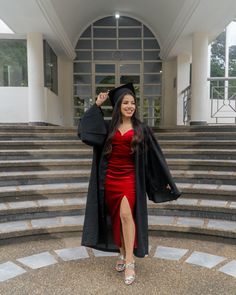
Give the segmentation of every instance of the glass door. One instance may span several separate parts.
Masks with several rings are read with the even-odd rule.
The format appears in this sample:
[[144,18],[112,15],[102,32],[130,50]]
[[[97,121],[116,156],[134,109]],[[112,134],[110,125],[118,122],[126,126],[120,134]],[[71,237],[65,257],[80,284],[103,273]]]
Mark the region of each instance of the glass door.
[[[105,92],[118,86],[132,82],[134,84],[137,100],[137,104],[139,111],[140,118],[142,119],[142,102],[140,94],[142,93],[141,84],[142,86],[141,75],[142,70],[141,67],[141,63],[124,61],[126,62],[116,61],[118,62],[104,62],[95,62],[93,65],[93,75],[94,79],[93,88],[94,98],[101,92]],[[104,115],[106,119],[110,119],[112,112],[112,108],[108,99],[103,106]]]

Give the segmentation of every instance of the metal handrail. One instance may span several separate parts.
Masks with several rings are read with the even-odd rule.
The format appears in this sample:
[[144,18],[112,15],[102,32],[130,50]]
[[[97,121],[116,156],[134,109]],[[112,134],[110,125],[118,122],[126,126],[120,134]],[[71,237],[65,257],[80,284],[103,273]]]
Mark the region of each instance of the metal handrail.
[[190,122],[191,106],[191,85],[189,85],[182,91],[181,92],[182,96],[183,94],[183,123],[186,125],[189,120]]
[[[209,81],[210,85],[210,90],[211,112],[211,118],[214,118],[216,121],[216,123],[219,123],[219,119],[226,119],[224,118],[230,119],[228,118],[234,119],[235,124],[236,122],[236,86],[232,85],[233,86],[229,85],[230,80],[231,81],[236,81],[236,77],[211,77],[207,79]],[[212,85],[211,82],[213,82],[214,83]]]

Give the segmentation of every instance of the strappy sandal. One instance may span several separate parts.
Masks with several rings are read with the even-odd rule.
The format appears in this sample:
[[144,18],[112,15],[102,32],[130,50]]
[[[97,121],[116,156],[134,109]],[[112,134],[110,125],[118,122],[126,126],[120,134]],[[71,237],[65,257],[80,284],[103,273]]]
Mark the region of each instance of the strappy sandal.
[[125,268],[125,261],[124,256],[125,255],[119,255],[118,260],[123,260],[124,262],[124,263],[117,263],[115,267],[115,268],[118,272],[122,272]]
[[[135,279],[135,273],[134,273],[131,275],[125,276],[125,280],[124,281],[126,285],[129,285],[133,283]],[[125,264],[125,267],[126,269],[130,269],[134,270],[135,266],[135,261],[132,262],[134,263],[129,263]]]

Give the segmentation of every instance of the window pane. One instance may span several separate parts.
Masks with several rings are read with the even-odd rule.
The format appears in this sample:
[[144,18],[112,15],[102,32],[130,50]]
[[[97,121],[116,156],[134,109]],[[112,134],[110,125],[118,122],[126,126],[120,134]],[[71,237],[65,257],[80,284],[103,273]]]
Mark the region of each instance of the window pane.
[[[112,89],[115,87],[112,87],[108,86],[110,87],[102,86],[97,86],[96,89],[96,95],[97,95],[101,92],[107,92],[107,91]],[[110,99],[105,100],[107,101]]]
[[138,21],[129,17],[121,16],[118,21],[120,27],[121,26],[141,26],[141,23]]
[[144,37],[151,37],[155,38],[155,37],[151,31],[145,26],[143,26],[144,30]]
[[91,37],[91,26],[89,26],[83,33],[81,36],[82,38],[85,37]]
[[106,17],[104,18],[99,20],[93,23],[95,24],[92,25],[97,26],[116,26],[116,19],[113,17]]
[[109,76],[96,76],[95,78],[96,84],[115,84],[115,76],[107,75]]
[[93,41],[94,43],[94,49],[116,49],[116,40],[95,40]]
[[160,48],[158,43],[157,40],[153,39],[154,40],[144,40],[144,49],[158,49]]
[[74,63],[74,72],[77,73],[91,73],[91,63]]
[[144,74],[144,83],[146,84],[150,83],[149,84],[157,83],[161,83],[161,75],[159,74],[153,74],[155,75],[149,74]]
[[84,104],[84,98],[77,96],[79,97],[74,97],[74,106],[83,106]]
[[92,90],[91,86],[77,85],[75,85],[74,88],[74,94],[77,95],[91,95],[92,91]]
[[120,58],[118,59],[123,60],[141,60],[142,56],[142,52],[140,51],[119,51],[120,55]]
[[58,75],[57,60],[57,56],[47,42],[44,40],[43,44],[44,52],[44,85],[52,91],[57,94],[58,94]]
[[119,37],[121,38],[136,37],[134,38],[141,37],[141,28],[126,28],[124,29],[119,29]]
[[110,28],[94,28],[94,38],[116,38],[116,29]]
[[115,59],[113,57],[115,53],[115,51],[94,51],[94,59],[97,60],[111,60]]
[[144,51],[144,60],[156,60],[160,59],[160,55],[159,57],[160,52],[159,50],[157,51]]
[[162,63],[160,62],[151,62],[149,63],[145,62],[144,65],[144,72],[150,73],[153,72],[160,72],[162,68]]
[[78,75],[74,74],[74,84],[80,84],[78,83],[83,84],[90,84],[91,82],[91,75]]
[[76,60],[91,60],[91,51],[76,51]]
[[95,69],[96,73],[115,73],[115,65],[113,64],[96,64],[96,65]]
[[119,49],[141,49],[141,40],[119,40]]
[[122,75],[120,78],[120,83],[122,84],[126,84],[131,82],[135,84],[139,84],[140,82],[140,76],[133,76],[135,75],[130,76],[126,75]]
[[147,85],[149,86],[144,86],[144,95],[160,95],[161,93],[161,85]]
[[0,86],[28,86],[27,69],[27,57],[26,40],[5,40],[1,39],[0,42]]
[[79,40],[76,47],[78,49],[91,49],[91,40]]
[[138,64],[121,64],[120,67],[120,72],[121,74],[134,73],[138,73],[139,75],[140,71],[140,65]]

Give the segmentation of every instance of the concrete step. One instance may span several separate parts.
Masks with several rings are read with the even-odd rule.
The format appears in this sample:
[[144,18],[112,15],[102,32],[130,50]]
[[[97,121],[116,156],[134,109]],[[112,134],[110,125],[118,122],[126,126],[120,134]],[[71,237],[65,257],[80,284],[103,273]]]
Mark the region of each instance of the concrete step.
[[193,140],[191,139],[200,140],[210,140],[208,139],[215,140],[227,140],[227,139],[231,140],[235,140],[236,138],[236,129],[231,131],[225,132],[207,132],[209,131],[203,132],[182,132],[178,131],[172,132],[155,132],[155,136],[156,136],[158,140],[166,140],[170,139],[175,140],[189,140],[187,139]]
[[214,149],[218,148],[219,149],[236,149],[236,140],[217,140],[219,139],[213,140],[197,140],[193,138],[192,139],[186,140],[180,139],[176,140],[170,139],[172,140],[159,140],[159,142],[162,148],[170,148],[174,147],[183,149],[196,148]]
[[57,132],[57,133],[61,132],[64,133],[69,132],[73,132],[73,133],[77,131],[77,127],[73,127],[55,126],[39,126],[24,124],[0,124],[0,132],[4,133],[9,133],[13,134],[15,133],[22,132],[27,133],[25,132],[33,133],[31,132],[38,133],[52,133]]
[[[90,158],[80,159],[42,159],[20,160],[0,160],[0,171],[4,172],[11,171],[27,171],[50,170],[56,170],[63,169],[61,170],[74,169],[90,169],[92,161],[91,156]],[[236,171],[236,160],[226,160],[204,159],[181,159],[169,158],[167,157],[166,159],[169,166],[172,170],[205,170]]]
[[[87,169],[83,169],[63,170],[54,170],[46,171],[48,170],[38,171],[22,171],[0,172],[0,186],[8,186],[29,185],[34,184],[57,183],[61,183],[65,182],[69,183],[74,182],[88,182],[90,175],[90,169]],[[171,170],[171,174],[178,183],[188,183],[219,184],[217,185],[225,184],[234,185],[236,182],[236,172],[230,171],[214,171],[208,170],[204,171],[192,170]]]
[[211,184],[183,183],[176,183],[178,188],[183,192],[184,196],[184,197],[193,198],[204,198],[216,200],[222,200],[235,201],[236,189],[236,185],[216,184]]
[[236,162],[235,160],[217,159],[191,159],[193,158],[185,159],[176,159],[173,157],[166,159],[169,167],[172,170],[199,170],[203,171],[205,170],[210,171],[208,170],[221,171],[230,171],[235,172],[236,170]]
[[73,170],[65,170],[43,171],[37,171],[5,172],[0,172],[0,186],[13,186],[26,185],[39,184],[56,183],[60,183],[67,182],[65,183],[80,182],[88,182],[90,175],[90,169],[77,169]]
[[179,183],[183,182],[186,183],[192,183],[213,184],[219,184],[217,185],[225,184],[234,185],[236,182],[236,172],[232,171],[218,171],[208,170],[204,171],[192,170],[171,170],[171,173],[175,180]]
[[63,159],[72,158],[76,158],[74,159],[83,158],[92,158],[92,149],[86,148],[77,149],[79,148],[75,149],[45,149],[39,150],[41,149],[34,150],[36,149],[28,150],[0,150],[0,160],[12,160],[33,159],[43,159],[47,158],[50,159],[65,158]]
[[[236,221],[224,221],[216,219],[198,218],[166,216],[148,215],[149,231],[166,231],[179,232],[196,233],[206,235],[220,236],[225,237],[236,238]],[[77,231],[81,231],[83,227],[84,216],[68,216],[60,216],[48,218],[43,218],[27,219],[18,221],[6,222],[0,223],[0,239],[15,237],[48,233],[62,232]]]
[[[70,197],[45,198],[25,201],[17,200],[19,201],[0,202],[0,222],[14,221],[18,220],[34,218],[45,218],[66,215],[84,215],[86,200],[85,196],[70,198]],[[182,197],[175,201],[156,204],[148,200],[148,211],[149,215],[175,216],[190,217],[196,217],[227,220],[236,221],[236,201],[227,201],[219,200],[219,201],[207,199],[192,199]]]
[[0,187],[0,198],[1,202],[9,201],[26,200],[32,200],[41,198],[58,197],[65,196],[72,197],[80,195],[84,195],[87,194],[88,188],[88,182],[83,182],[79,183],[61,183],[39,184],[31,185],[9,186]]
[[223,125],[215,124],[210,124],[203,126],[205,125],[199,126],[195,125],[188,126],[184,125],[178,126],[168,126],[164,127],[154,128],[154,131],[163,132],[186,132],[184,133],[191,132],[216,132],[231,132],[236,131],[236,124],[227,124]]
[[182,149],[174,147],[175,148],[164,148],[162,149],[165,156],[169,158],[173,157],[176,159],[180,158],[181,159],[185,158],[186,159],[190,159],[188,158],[195,159],[214,159],[218,160],[223,159],[228,159],[228,160],[232,159],[236,160],[236,150],[232,149],[199,149],[201,148],[193,149]]
[[57,170],[61,169],[62,170],[85,169],[90,169],[92,163],[92,159],[90,158],[88,159],[52,159],[54,160],[48,159],[40,159],[34,160],[36,159],[26,160],[4,160],[0,161],[0,171],[2,172],[15,171],[40,171]]
[[43,149],[54,149],[79,148],[83,148],[87,147],[88,148],[81,140],[75,139],[77,140],[26,140],[28,141],[20,140],[0,141],[0,150],[9,150],[7,149],[16,150],[22,150]]
[[19,140],[32,141],[32,139],[39,140],[51,140],[49,139],[58,140],[74,140],[78,139],[78,137],[76,133],[72,132],[68,133],[70,132],[62,133],[64,132],[46,133],[41,133],[43,134],[31,132],[25,133],[27,132],[19,132],[15,133],[11,132],[8,133],[0,132],[0,141],[5,141],[14,140],[12,141]]

